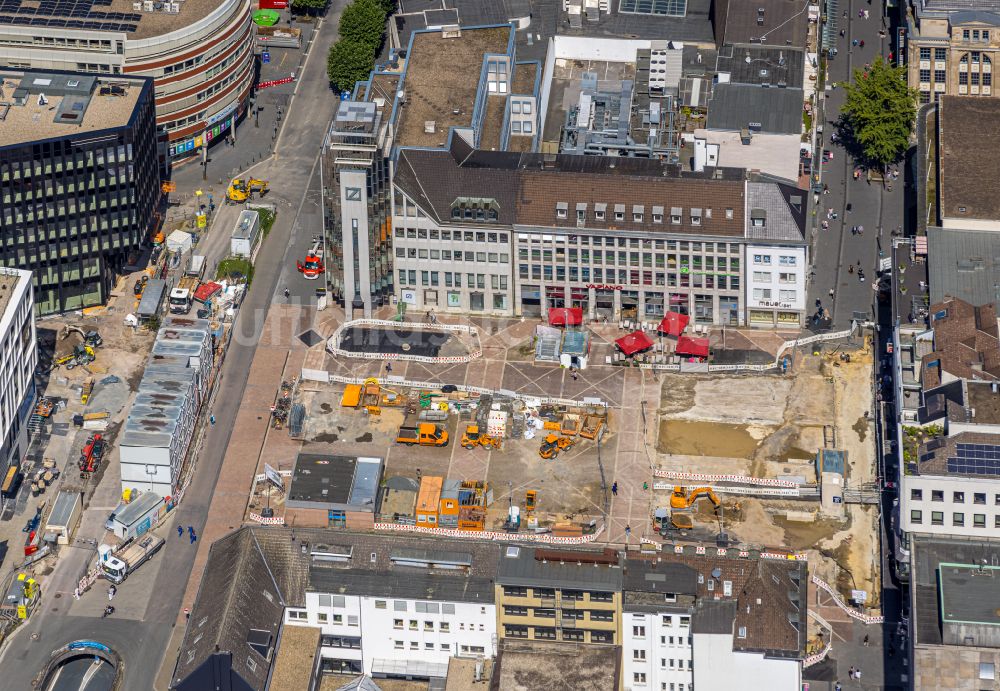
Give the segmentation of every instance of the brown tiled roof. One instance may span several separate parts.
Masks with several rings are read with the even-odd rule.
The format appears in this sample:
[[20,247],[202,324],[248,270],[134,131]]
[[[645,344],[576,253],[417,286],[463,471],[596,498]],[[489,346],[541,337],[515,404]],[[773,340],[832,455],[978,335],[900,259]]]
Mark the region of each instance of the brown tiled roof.
[[[697,596],[698,603],[693,624],[697,630],[699,613],[703,618],[701,624],[714,630],[732,632],[734,650],[766,652],[773,656],[800,658],[804,656],[807,625],[807,567],[805,562],[739,558],[723,556],[672,553],[668,546],[659,556],[662,563],[683,564],[698,573]],[[732,595],[727,597],[724,592],[724,581],[732,582]],[[732,602],[736,607],[715,607],[715,603]],[[740,627],[746,627],[746,638],[739,638]],[[715,569],[719,570],[718,578],[712,575]]]
[[976,444],[1000,447],[1000,435],[975,432],[963,432],[949,437],[937,437],[922,445],[918,451],[918,460],[916,467],[919,474],[936,475],[945,475],[982,478],[983,475],[949,471],[948,466],[948,459],[957,457],[957,444]]
[[[678,233],[741,238],[745,233],[745,183],[742,169],[721,168],[709,173],[682,173],[677,166],[647,159],[560,155],[552,156],[530,153],[475,151],[457,135],[452,137],[450,150],[403,149],[400,153],[394,184],[440,221],[449,219],[452,203],[459,197],[484,197],[498,200],[500,225],[511,225],[576,228],[576,204],[587,204],[587,229],[599,229]],[[605,203],[605,221],[595,220],[595,204]],[[681,209],[681,224],[669,222],[673,208]],[[692,209],[700,210],[702,222],[696,226],[691,224]],[[561,202],[567,206],[566,219],[557,218],[557,207]],[[633,222],[634,207],[642,207],[643,221]],[[615,221],[615,207],[624,208],[624,221]],[[652,223],[653,207],[663,216],[662,223]],[[733,209],[733,218],[726,219],[726,209]]]
[[995,181],[1000,170],[1000,162],[994,153],[1000,148],[1000,104],[993,99],[971,96],[943,96],[939,105],[938,116],[938,130],[940,134],[939,174],[940,178],[941,216],[956,219],[1000,219],[1000,197],[995,192]]
[[[587,227],[639,231],[688,232],[716,236],[742,237],[744,233],[744,181],[630,176],[607,174],[577,174],[570,179],[564,173],[544,171],[524,171],[517,206],[517,223],[522,225],[576,228],[576,204],[587,203]],[[604,222],[594,220],[594,206],[597,202],[607,204]],[[652,224],[652,206],[663,207],[664,220],[661,224]],[[681,209],[682,224],[673,226],[670,221],[671,210],[674,206]],[[691,226],[691,208],[701,209],[703,222],[698,226]],[[558,219],[556,205],[564,201],[569,208],[565,219]],[[624,206],[624,221],[615,221],[615,209],[618,204]],[[633,207],[642,207],[642,222],[633,222]],[[733,219],[726,219],[726,208],[733,209]],[[712,207],[712,219],[705,215],[708,207]]]
[[934,331],[934,351],[921,358],[921,383],[925,391],[941,384],[944,373],[962,379],[1000,380],[1000,342],[995,307],[991,304],[975,307],[969,303],[956,298],[949,298],[930,307],[931,325]]

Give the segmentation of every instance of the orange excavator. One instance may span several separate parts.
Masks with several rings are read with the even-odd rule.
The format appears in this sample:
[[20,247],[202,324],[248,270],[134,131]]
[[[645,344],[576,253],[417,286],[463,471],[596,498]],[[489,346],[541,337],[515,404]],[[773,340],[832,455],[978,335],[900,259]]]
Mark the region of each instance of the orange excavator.
[[670,501],[671,508],[676,509],[686,509],[691,507],[697,500],[703,496],[707,497],[713,504],[717,512],[721,504],[720,500],[710,487],[701,487],[693,489],[690,493],[685,493],[685,488],[680,486],[675,486]]

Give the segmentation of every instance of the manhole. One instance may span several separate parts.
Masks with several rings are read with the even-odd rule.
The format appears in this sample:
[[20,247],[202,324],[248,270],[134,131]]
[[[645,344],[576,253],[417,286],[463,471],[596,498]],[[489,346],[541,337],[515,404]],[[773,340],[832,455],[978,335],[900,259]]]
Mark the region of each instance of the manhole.
[[40,636],[39,632],[34,632],[30,634],[30,638],[31,640],[35,641],[39,640]]
[[401,343],[401,348],[404,352],[408,352],[411,348],[410,344],[408,343]]
[[54,599],[59,599],[62,597],[62,593],[58,592],[54,595]]

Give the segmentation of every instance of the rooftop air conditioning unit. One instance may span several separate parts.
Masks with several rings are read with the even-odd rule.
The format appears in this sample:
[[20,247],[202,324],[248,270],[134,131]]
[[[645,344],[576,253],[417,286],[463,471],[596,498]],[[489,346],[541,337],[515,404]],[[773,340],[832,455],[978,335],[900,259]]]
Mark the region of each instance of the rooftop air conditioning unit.
[[174,13],[179,13],[180,9],[180,3],[178,2],[172,2],[171,4],[170,2],[171,8],[171,12]]
[[133,2],[132,5],[133,11],[141,11],[143,7],[143,4],[141,0],[137,2]]
[[143,4],[143,10],[147,12],[152,12],[154,8],[154,4],[152,0],[144,0],[142,4]]

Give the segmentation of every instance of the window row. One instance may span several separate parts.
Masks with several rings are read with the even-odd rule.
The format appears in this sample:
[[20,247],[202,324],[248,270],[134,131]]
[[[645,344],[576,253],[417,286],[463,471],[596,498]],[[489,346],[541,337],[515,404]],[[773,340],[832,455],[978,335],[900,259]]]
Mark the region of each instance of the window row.
[[[768,266],[772,265],[773,258],[772,255],[764,254],[754,254],[752,257],[753,264],[758,265]],[[796,266],[798,257],[794,255],[779,255],[777,264],[781,266]]]
[[[503,586],[503,595],[507,597],[531,597],[548,599],[556,597],[556,590],[551,588],[532,588],[513,586]],[[584,601],[588,599],[593,602],[613,602],[613,594],[609,592],[570,590],[561,590],[560,593],[563,600]]]
[[[703,218],[712,219],[712,208],[691,208],[687,217],[690,224],[694,226],[701,226]],[[645,207],[641,205],[632,205],[630,218],[633,223],[643,223],[646,217]],[[588,221],[588,203],[575,203],[575,218],[578,223]],[[593,219],[597,221],[607,221],[607,203],[594,203]],[[652,223],[657,224],[664,224],[665,212],[665,207],[653,205],[650,216]],[[671,225],[681,225],[684,216],[682,208],[673,207],[669,209],[669,221]],[[623,222],[626,218],[626,204],[614,204],[611,217],[618,222]],[[556,219],[565,219],[569,218],[569,204],[565,202],[556,202]],[[725,218],[731,221],[734,217],[734,210],[730,208],[725,208]]]
[[669,273],[621,269],[617,271],[610,269],[571,266],[567,267],[561,266],[520,264],[518,268],[518,276],[522,279],[546,280],[578,282],[606,282],[627,285],[634,285],[678,287],[689,287],[728,290],[740,290],[740,280],[738,276],[705,274]]
[[[935,526],[941,526],[945,525],[945,512],[941,511],[932,511],[931,516],[930,525]],[[966,514],[959,512],[954,512],[952,515],[951,525],[954,527],[966,527]],[[975,528],[986,528],[987,524],[987,514],[973,514],[972,519],[972,526]],[[923,525],[923,511],[914,509],[910,513],[911,523],[915,525]],[[994,528],[1000,528],[1000,514],[994,515]]]
[[396,227],[395,232],[395,238],[420,239],[473,242],[482,243],[487,242],[494,243],[498,242],[506,244],[509,240],[509,234],[504,232],[462,231],[457,230],[402,228]]
[[[983,492],[972,493],[973,504],[980,505],[987,505],[987,493]],[[950,494],[952,503],[965,503],[967,493],[963,491],[954,491]],[[934,502],[941,502],[945,501],[945,490],[931,490],[930,495],[930,500]],[[912,488],[910,494],[911,501],[922,501],[924,496],[924,489]],[[994,505],[1000,506],[1000,493],[994,493]]]
[[[644,267],[651,267],[687,270],[713,270],[738,272],[740,268],[740,260],[737,256],[732,258],[696,255],[683,255],[633,251],[595,250],[568,248],[543,249],[533,248],[520,247],[518,251],[518,259],[525,261],[529,260],[561,263],[567,260],[570,264],[580,262],[586,264],[610,264],[639,266],[641,261]],[[794,274],[786,274],[791,277],[794,282]]]
[[[617,246],[622,248],[627,247],[635,248],[663,250],[698,253],[712,253],[723,254],[727,253],[734,254],[740,254],[740,245],[732,243],[701,241],[684,241],[615,236],[565,235],[544,236],[546,244],[552,242],[557,243],[556,250],[560,250],[559,244],[572,244],[614,247]],[[538,244],[542,242],[542,236],[520,233],[518,239],[523,247],[524,243]]]
[[[404,623],[409,630],[414,631],[421,630],[427,632],[437,631],[443,633],[451,633],[450,622],[439,622],[435,626],[435,622],[424,620],[421,628],[420,621],[411,619],[405,622],[403,619],[393,619],[393,629],[402,630],[404,627]],[[468,623],[468,629],[466,629],[466,624],[463,622],[459,624],[459,630],[464,631],[477,631],[476,624]],[[478,624],[478,631],[484,631],[484,624]]]
[[[947,48],[934,48],[934,59],[940,62],[945,61],[947,57]],[[931,47],[922,47],[919,49],[920,59],[923,61],[931,59]]]
[[[763,301],[772,300],[775,292],[771,289],[759,288],[753,288],[753,296],[754,300]],[[787,302],[795,302],[797,295],[797,291],[793,290],[777,290],[778,301]]]
[[[420,286],[442,286],[441,279],[443,275],[443,287],[462,288],[462,273],[456,272],[420,271]],[[479,274],[467,273],[466,277],[465,286],[469,288],[486,289],[486,274]],[[400,285],[417,285],[417,271],[400,269],[398,272]],[[494,290],[508,290],[508,276],[504,275],[490,274],[490,287]]]
[[[422,249],[414,247],[401,247],[397,246],[394,251],[397,258],[422,259],[463,262],[463,252],[459,251],[429,249]],[[494,263],[509,263],[509,253],[483,252],[477,252],[465,251],[464,256],[464,261],[469,262]]]

